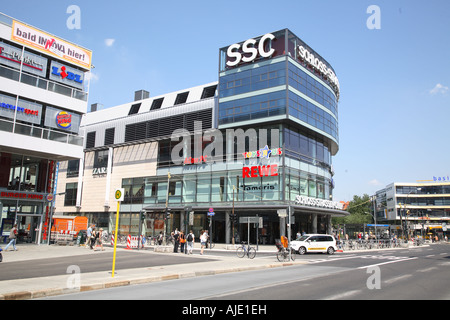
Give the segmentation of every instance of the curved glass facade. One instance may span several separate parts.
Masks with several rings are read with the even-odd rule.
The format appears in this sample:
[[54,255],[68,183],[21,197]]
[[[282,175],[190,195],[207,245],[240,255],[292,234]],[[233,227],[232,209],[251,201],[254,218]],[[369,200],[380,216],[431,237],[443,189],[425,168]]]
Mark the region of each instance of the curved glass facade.
[[[337,153],[339,140],[338,119],[339,84],[332,68],[324,59],[288,30],[280,31],[221,49],[219,79],[219,90],[218,121],[219,129],[276,125],[282,132],[280,143],[283,147],[284,158],[282,166],[283,176],[276,194],[276,200],[294,202],[297,195],[330,200],[332,196],[332,156]],[[256,179],[249,179],[243,185],[260,193],[265,183]],[[254,60],[250,61],[249,55],[252,51],[245,52],[251,42],[258,46],[258,51],[254,51]],[[263,58],[270,53],[270,57]],[[259,47],[258,42],[263,42]]]

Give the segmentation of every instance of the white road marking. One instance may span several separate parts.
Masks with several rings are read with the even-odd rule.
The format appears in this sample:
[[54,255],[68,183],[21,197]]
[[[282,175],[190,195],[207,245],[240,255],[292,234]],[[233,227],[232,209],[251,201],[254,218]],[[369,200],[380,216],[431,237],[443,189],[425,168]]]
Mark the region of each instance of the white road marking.
[[326,297],[322,300],[332,300],[345,299],[352,296],[359,294],[363,291],[361,290],[352,290],[354,291],[350,291],[339,294],[334,295],[327,297]]
[[410,274],[406,274],[408,275],[404,275],[393,278],[383,281],[384,283],[389,284],[396,282],[400,280],[403,280],[411,277],[412,275]]

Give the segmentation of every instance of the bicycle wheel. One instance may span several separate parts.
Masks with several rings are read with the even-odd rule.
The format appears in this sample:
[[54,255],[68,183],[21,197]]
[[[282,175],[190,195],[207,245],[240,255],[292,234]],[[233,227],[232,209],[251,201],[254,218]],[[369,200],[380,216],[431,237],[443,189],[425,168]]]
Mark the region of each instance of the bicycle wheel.
[[243,247],[239,247],[236,251],[236,253],[239,258],[243,258],[245,254],[245,251]]
[[291,249],[291,260],[294,261],[295,261],[296,255],[296,251],[293,249]]
[[285,256],[284,252],[282,251],[278,251],[277,254],[277,260],[280,262],[284,262]]
[[248,250],[248,258],[253,259],[256,255],[256,249],[252,247],[251,246]]

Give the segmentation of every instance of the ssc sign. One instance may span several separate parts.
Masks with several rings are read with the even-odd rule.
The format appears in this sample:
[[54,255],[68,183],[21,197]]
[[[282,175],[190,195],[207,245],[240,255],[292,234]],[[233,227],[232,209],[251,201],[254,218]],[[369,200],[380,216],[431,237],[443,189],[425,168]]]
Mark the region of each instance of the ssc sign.
[[124,188],[119,188],[115,190],[115,197],[116,201],[121,202],[124,200]]

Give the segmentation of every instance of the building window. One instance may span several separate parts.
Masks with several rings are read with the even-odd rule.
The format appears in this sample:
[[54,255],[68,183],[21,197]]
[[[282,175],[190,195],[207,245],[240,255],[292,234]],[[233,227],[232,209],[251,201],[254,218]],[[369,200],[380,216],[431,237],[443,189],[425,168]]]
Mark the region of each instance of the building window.
[[205,87],[203,90],[201,98],[202,99],[210,98],[215,96],[216,88],[217,90],[217,85],[213,85],[215,86]]
[[185,93],[181,93],[177,95],[174,105],[176,105],[186,103],[188,96],[189,92],[183,92]]
[[110,128],[105,130],[105,138],[104,142],[105,146],[114,144],[114,142],[115,128]]
[[92,132],[88,132],[86,138],[86,148],[91,148],[95,147],[95,140],[96,132],[94,131]]
[[98,150],[100,151],[95,151],[94,164],[94,170],[97,169],[101,171],[97,173],[101,173],[106,172],[106,169],[108,165],[108,157],[109,151],[107,150]]
[[133,104],[130,109],[128,115],[137,114],[139,111],[141,104],[142,103],[136,103],[138,104]]
[[64,206],[75,206],[76,204],[77,193],[78,183],[67,183],[66,186],[64,204]]
[[67,173],[67,177],[78,177],[79,175],[79,159],[75,160],[69,160],[68,162]]
[[164,98],[159,98],[161,99],[157,99],[153,100],[150,110],[156,110],[161,108]]

